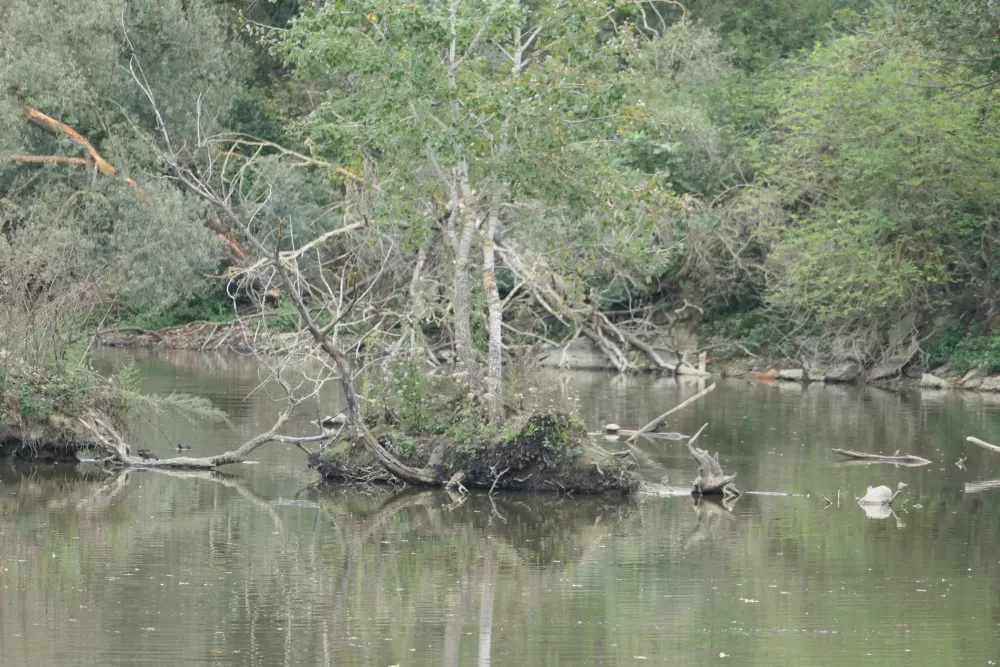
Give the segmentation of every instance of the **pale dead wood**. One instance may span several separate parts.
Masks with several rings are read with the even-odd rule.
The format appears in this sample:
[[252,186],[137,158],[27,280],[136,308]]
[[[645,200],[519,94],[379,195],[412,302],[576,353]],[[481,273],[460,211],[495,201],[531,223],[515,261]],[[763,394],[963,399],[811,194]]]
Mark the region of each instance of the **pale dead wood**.
[[967,441],[994,452],[1000,453],[1000,447],[989,443],[979,439],[975,437],[970,436],[966,438]]
[[720,494],[727,497],[741,495],[733,483],[736,474],[727,475],[722,471],[717,452],[713,457],[708,451],[694,446],[696,441],[708,424],[704,424],[692,438],[688,441],[687,446],[689,451],[699,464],[699,474],[693,484],[692,494],[701,495],[713,495]]
[[[293,251],[283,252],[279,254],[280,261],[287,264],[293,262],[307,252],[321,245],[331,238],[343,235],[358,230],[363,229],[368,225],[367,220],[362,220],[357,222],[348,224],[336,229],[330,230],[318,236],[302,246]],[[239,269],[242,272],[256,271],[266,266],[272,262],[274,259],[268,256],[260,260],[248,267]]]
[[847,458],[855,460],[879,463],[888,463],[920,466],[930,464],[930,460],[914,455],[882,455],[866,453],[853,450],[848,450],[833,448],[831,451]]
[[231,142],[231,150],[235,151],[241,146],[246,146],[254,148],[266,148],[274,150],[284,155],[295,158],[300,166],[311,166],[330,170],[361,185],[367,185],[378,191],[379,187],[376,183],[367,184],[363,178],[343,167],[313,156],[308,156],[276,143],[254,137],[244,136],[221,135],[216,139],[220,141]]
[[716,388],[716,384],[715,383],[662,414],[642,427],[633,435],[629,438],[628,442],[633,443],[638,437],[655,428],[669,416],[674,413],[693,403],[700,398],[708,394]]

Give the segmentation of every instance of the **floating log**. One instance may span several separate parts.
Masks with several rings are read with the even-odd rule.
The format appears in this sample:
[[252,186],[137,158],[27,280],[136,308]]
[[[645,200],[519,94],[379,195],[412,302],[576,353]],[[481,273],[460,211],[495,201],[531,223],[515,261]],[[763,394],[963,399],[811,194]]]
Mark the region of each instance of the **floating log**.
[[[623,428],[615,423],[608,423],[603,428],[603,434],[610,436],[634,436],[640,434],[640,430]],[[691,436],[675,432],[642,432],[641,435],[653,439],[682,440],[690,438]]]
[[1000,453],[1000,447],[971,436],[966,438],[967,441],[987,449],[995,452]]
[[921,457],[907,454],[903,455],[896,454],[892,455],[882,455],[866,453],[853,450],[848,450],[833,448],[833,452],[850,459],[869,462],[899,464],[921,466],[930,464],[931,461]]
[[714,390],[716,386],[715,383],[662,414],[642,427],[629,438],[629,442],[634,442],[639,436],[643,435],[657,427],[668,416],[678,411]]

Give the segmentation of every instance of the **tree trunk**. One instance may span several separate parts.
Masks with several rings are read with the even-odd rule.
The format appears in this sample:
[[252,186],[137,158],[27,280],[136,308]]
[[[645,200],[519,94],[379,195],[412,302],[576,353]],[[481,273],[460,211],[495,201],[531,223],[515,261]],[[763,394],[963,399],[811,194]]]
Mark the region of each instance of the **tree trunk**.
[[485,379],[485,389],[484,400],[489,421],[494,424],[500,424],[504,418],[504,405],[502,389],[502,308],[495,276],[495,239],[499,222],[498,213],[492,204],[488,216],[487,229],[483,237],[483,281],[488,313],[488,349]]
[[482,394],[482,385],[471,332],[471,292],[469,276],[469,266],[471,247],[476,227],[473,214],[464,208],[459,214],[461,226],[454,266],[454,276],[453,280],[456,354],[459,370],[467,374],[467,385],[474,394]]

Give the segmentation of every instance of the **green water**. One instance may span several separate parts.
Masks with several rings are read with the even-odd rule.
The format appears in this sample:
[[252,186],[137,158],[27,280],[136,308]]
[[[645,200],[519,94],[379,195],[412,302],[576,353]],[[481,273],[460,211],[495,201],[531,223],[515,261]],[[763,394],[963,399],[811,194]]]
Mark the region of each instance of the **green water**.
[[[741,490],[793,492],[795,496],[745,495],[730,509],[680,496],[626,502],[514,495],[474,496],[461,503],[440,492],[363,495],[315,490],[300,451],[275,445],[259,450],[254,463],[230,467],[221,476],[135,471],[112,477],[84,464],[67,468],[0,463],[0,665],[645,665],[990,665],[1000,658],[1000,490],[966,493],[965,484],[1000,477],[1000,456],[963,446],[965,434],[1000,443],[1000,400],[971,394],[928,393],[899,396],[872,389],[755,385],[733,381],[677,416],[668,428],[689,433],[708,421],[703,445],[720,451],[725,469],[737,472]],[[164,456],[178,440],[193,443],[197,455],[223,450],[266,427],[280,406],[257,390],[258,370],[244,359],[172,352],[139,356],[147,391],[200,393],[230,413],[232,426],[196,424],[168,415],[135,424],[136,434]],[[698,390],[697,383],[568,372],[539,383],[536,395],[577,408],[587,424],[638,425]],[[696,474],[680,442],[644,444],[643,473],[652,481],[683,488]],[[935,463],[921,469],[838,465],[829,447],[921,454]],[[894,485],[909,483],[893,517],[869,519],[853,499],[874,484]],[[310,407],[286,431],[307,433],[316,408]],[[108,363],[124,355],[106,352]],[[963,471],[954,462],[968,455]]]

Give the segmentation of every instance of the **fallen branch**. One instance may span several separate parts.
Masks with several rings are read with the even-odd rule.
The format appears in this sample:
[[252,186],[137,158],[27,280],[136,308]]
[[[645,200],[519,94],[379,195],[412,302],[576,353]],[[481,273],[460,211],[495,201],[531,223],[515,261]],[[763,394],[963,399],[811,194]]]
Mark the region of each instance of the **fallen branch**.
[[672,365],[664,361],[652,346],[642,341],[636,336],[624,330],[618,329],[618,330],[629,345],[641,351],[657,368],[674,373],[677,369],[677,365]]
[[712,391],[717,387],[715,383],[662,414],[641,428],[633,435],[629,438],[628,442],[633,443],[638,437],[655,428],[670,415],[689,405]]
[[[289,263],[293,262],[305,253],[322,244],[330,238],[341,235],[367,227],[367,220],[358,221],[326,232],[293,251],[281,252],[279,256],[282,262]],[[247,267],[239,269],[240,272],[252,272],[258,270],[274,261],[274,257],[266,257]]]
[[[51,134],[64,136],[78,145],[87,154],[86,158],[65,156],[13,154],[1,156],[11,162],[25,164],[60,165],[69,165],[83,168],[92,167],[100,174],[113,178],[118,176],[118,170],[100,154],[89,140],[72,127],[30,106],[25,106],[24,113],[29,122]],[[224,230],[206,224],[219,238],[226,242],[237,258],[245,258],[245,253],[236,241]],[[132,187],[145,203],[151,204],[151,199],[133,178],[126,176],[122,179]]]
[[[6,156],[10,160],[23,163],[70,164],[83,167],[92,165],[97,172],[109,177],[116,177],[117,169],[99,154],[92,144],[80,133],[73,128],[27,105],[24,109],[24,114],[31,123],[52,134],[65,136],[78,145],[87,154],[88,159],[83,161],[73,158],[62,158],[58,156],[34,156],[20,155]],[[138,184],[131,177],[124,177],[124,181],[133,187],[146,203],[150,203],[150,199]]]
[[1000,453],[1000,447],[971,436],[966,438],[967,441],[994,452]]
[[930,460],[914,455],[884,455],[872,454],[851,450],[847,450],[832,448],[833,452],[853,460],[881,463],[888,463],[920,466],[931,464]]
[[164,338],[161,334],[155,331],[139,327],[117,327],[119,328],[107,329],[99,331],[94,335],[97,337],[114,334],[133,333],[137,333],[150,336],[154,338],[159,342],[163,342]]

